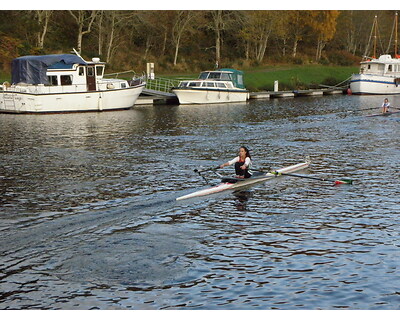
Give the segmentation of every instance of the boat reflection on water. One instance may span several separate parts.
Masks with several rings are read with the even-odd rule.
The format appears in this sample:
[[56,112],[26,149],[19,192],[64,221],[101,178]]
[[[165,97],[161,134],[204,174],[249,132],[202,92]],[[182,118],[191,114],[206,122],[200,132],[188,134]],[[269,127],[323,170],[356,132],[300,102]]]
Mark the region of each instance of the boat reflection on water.
[[234,191],[233,194],[235,197],[236,198],[235,203],[237,210],[242,211],[246,211],[247,209],[247,203],[249,199],[253,196],[253,192],[248,190],[237,190],[239,191]]

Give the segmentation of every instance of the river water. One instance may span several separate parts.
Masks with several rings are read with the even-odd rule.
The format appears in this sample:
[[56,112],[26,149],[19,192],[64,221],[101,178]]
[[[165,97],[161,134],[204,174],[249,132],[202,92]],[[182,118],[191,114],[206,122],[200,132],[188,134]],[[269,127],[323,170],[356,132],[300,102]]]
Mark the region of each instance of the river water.
[[[260,310],[281,309],[400,309],[399,259],[400,255],[399,150],[400,116],[395,114],[389,117],[364,117],[374,111],[365,109],[380,106],[384,97],[341,96],[264,100],[238,104],[190,106],[145,106],[126,111],[74,114],[22,115],[0,114],[0,129],[0,309],[256,309]],[[205,187],[205,181],[193,172],[194,168],[218,165],[233,158],[242,144],[251,150],[254,167],[272,169],[301,162],[309,155],[313,165],[301,174],[322,178],[352,178],[353,185],[334,185],[328,182],[290,177],[281,177],[243,190],[179,202],[176,197]],[[393,106],[400,106],[400,97],[389,97]],[[232,173],[233,167],[223,168],[226,174]],[[218,182],[209,175],[211,184]]]

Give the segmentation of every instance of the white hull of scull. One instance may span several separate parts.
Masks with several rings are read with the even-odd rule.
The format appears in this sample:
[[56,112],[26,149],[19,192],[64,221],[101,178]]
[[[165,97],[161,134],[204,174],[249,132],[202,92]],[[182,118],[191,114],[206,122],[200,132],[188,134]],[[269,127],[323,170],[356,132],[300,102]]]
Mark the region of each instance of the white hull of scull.
[[[275,178],[277,175],[270,173],[266,173],[265,175],[259,176],[255,178],[251,178],[247,179],[234,183],[222,183],[216,186],[209,188],[197,191],[183,196],[176,198],[177,201],[191,198],[204,196],[209,195],[216,193],[238,188],[249,185],[261,182]],[[278,169],[274,171],[281,173],[290,173],[302,170],[308,168],[310,164],[309,162],[305,162]]]

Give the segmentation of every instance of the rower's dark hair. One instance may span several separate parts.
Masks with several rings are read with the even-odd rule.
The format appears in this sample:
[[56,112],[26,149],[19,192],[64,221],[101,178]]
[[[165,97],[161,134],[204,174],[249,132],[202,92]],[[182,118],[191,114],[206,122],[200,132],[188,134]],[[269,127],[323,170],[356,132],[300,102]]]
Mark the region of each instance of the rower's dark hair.
[[249,157],[251,160],[251,156],[248,148],[244,146],[239,147],[244,149],[246,153],[246,157]]

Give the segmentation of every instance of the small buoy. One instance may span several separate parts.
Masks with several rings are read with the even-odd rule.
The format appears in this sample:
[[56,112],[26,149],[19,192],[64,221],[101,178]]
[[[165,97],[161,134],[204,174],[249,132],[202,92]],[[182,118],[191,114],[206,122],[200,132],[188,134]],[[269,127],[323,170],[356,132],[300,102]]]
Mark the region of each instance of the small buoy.
[[349,89],[348,87],[347,92],[348,95],[352,95],[352,92],[350,88]]

